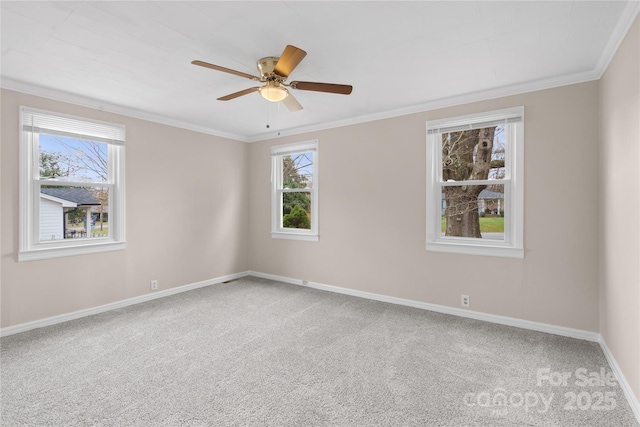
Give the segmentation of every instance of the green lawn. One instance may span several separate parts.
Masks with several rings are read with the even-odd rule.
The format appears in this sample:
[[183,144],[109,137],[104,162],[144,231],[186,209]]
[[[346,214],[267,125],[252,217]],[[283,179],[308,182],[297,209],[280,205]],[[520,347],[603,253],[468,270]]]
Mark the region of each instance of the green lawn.
[[[494,217],[480,217],[480,228],[481,232],[487,232],[504,233],[504,218],[496,216]],[[444,216],[442,219],[442,232],[444,233],[446,230],[446,220]]]

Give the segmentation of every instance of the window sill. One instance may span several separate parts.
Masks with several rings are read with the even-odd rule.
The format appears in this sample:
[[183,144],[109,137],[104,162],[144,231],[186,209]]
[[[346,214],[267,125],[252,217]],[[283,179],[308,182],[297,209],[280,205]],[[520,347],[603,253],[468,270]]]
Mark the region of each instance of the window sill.
[[43,248],[32,249],[27,251],[20,251],[18,255],[18,262],[48,259],[70,256],[75,256],[89,254],[106,252],[126,249],[126,242],[101,242],[82,245],[66,246],[62,246]]
[[524,249],[512,246],[502,245],[504,246],[496,245],[480,244],[473,242],[438,241],[436,242],[426,242],[426,251],[441,252],[463,254],[500,257],[524,259]]
[[319,235],[315,234],[307,234],[287,232],[272,232],[271,235],[272,238],[281,239],[297,240],[308,241],[319,241]]

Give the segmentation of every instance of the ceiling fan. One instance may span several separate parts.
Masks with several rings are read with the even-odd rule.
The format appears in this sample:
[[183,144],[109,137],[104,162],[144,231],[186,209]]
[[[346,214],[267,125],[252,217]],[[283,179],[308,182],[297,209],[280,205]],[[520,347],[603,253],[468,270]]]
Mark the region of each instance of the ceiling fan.
[[258,60],[257,67],[260,73],[260,77],[198,60],[191,61],[192,64],[228,73],[266,84],[262,86],[249,88],[216,99],[226,101],[258,91],[267,100],[273,102],[282,102],[291,111],[297,111],[303,108],[299,102],[292,95],[287,88],[301,90],[332,93],[348,95],[352,92],[352,86],[337,84],[313,82],[293,81],[285,84],[287,78],[307,54],[305,51],[294,46],[287,45],[280,57],[266,57]]

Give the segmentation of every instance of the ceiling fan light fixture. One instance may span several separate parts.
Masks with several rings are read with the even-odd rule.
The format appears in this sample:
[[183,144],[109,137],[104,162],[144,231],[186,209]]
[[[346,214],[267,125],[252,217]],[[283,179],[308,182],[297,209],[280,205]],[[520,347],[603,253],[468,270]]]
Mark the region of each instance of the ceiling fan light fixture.
[[262,97],[271,102],[279,102],[285,99],[288,95],[288,91],[284,88],[275,84],[275,82],[269,82],[264,86],[259,88],[259,92]]

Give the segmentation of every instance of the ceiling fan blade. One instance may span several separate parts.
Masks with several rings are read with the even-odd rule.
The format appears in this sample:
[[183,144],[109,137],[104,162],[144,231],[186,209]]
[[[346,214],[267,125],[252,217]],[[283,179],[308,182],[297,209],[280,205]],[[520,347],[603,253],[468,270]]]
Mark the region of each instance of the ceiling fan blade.
[[222,101],[227,101],[245,95],[255,92],[259,91],[259,87],[253,87],[247,89],[230,94],[216,99]]
[[205,62],[203,61],[195,60],[190,63],[195,65],[204,67],[224,72],[257,81],[261,78],[246,73],[234,70],[216,65]]
[[291,72],[293,71],[306,55],[307,53],[303,50],[291,45],[287,45],[284,50],[274,68],[274,73],[280,76],[284,77],[288,77]]
[[289,111],[298,111],[304,108],[302,106],[296,99],[289,91],[288,94],[282,101]]
[[295,81],[291,82],[289,86],[294,89],[302,90],[323,92],[340,94],[349,95],[353,89],[351,85],[346,85],[325,83],[313,82],[307,82]]

